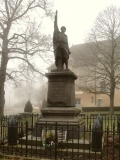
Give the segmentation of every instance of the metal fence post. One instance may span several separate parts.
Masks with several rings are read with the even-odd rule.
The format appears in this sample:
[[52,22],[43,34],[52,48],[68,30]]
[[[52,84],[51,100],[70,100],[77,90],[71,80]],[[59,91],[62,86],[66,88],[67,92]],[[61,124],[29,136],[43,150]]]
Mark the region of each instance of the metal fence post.
[[17,129],[18,125],[16,121],[15,116],[12,116],[10,120],[9,119],[8,128],[8,144],[11,145],[17,145],[18,132]]
[[1,123],[1,137],[0,137],[2,141],[2,126],[3,128],[2,124],[3,126],[2,121],[2,116],[0,117]]
[[28,121],[26,121],[26,156],[27,158],[28,149],[28,145],[27,147],[28,143]]
[[32,123],[31,127],[33,128],[33,127],[34,116],[33,118],[34,114],[32,113]]
[[57,142],[58,144],[57,135],[57,122],[55,122],[55,160],[57,160]]
[[94,125],[92,129],[92,151],[97,152],[101,151],[102,147],[102,134],[101,125],[99,120],[98,117],[95,121]]
[[117,119],[117,130],[119,134],[120,131],[120,116],[118,116]]

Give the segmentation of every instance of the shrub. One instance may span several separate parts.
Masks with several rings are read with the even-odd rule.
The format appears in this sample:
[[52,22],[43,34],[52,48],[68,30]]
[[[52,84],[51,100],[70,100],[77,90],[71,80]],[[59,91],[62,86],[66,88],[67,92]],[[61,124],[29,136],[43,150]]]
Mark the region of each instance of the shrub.
[[25,112],[32,112],[33,110],[33,108],[31,102],[28,100],[25,106],[24,111]]

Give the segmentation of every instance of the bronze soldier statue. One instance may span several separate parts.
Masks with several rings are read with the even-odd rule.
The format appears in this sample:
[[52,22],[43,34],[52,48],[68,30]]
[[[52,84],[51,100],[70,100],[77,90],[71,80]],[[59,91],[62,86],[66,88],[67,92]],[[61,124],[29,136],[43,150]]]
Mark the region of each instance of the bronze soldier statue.
[[61,28],[61,32],[59,31],[57,23],[57,10],[56,12],[54,24],[54,28],[53,41],[54,52],[55,58],[55,64],[58,70],[59,69],[64,69],[64,64],[66,65],[66,69],[68,69],[68,61],[70,52],[69,50],[68,43],[68,39],[66,34],[65,33],[66,29],[63,25]]

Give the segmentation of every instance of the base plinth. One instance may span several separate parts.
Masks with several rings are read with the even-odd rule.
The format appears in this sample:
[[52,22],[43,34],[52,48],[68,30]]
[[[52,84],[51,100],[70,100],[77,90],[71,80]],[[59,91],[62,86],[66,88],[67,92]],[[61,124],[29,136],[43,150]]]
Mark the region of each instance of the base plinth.
[[80,110],[78,108],[72,107],[47,107],[43,109],[42,108],[42,112],[41,110],[43,117],[39,120],[41,121],[45,121],[50,122],[48,121],[61,122],[72,122],[70,123],[74,122],[78,122],[78,117],[80,113]]
[[[41,110],[43,117],[37,121],[39,122],[36,123],[36,130],[39,132],[34,132],[34,136],[41,135],[44,127],[45,130],[49,130],[51,128],[55,130],[56,130],[56,127],[55,127],[57,124],[57,130],[59,131],[64,128],[64,130],[66,133],[67,139],[76,139],[81,138],[83,133],[84,127],[84,122],[83,120],[79,118],[80,110],[77,108],[75,108],[75,86],[74,82],[77,78],[77,77],[74,73],[69,70],[59,69],[61,70],[57,69],[50,73],[46,73],[46,77],[48,78],[48,87],[47,102],[47,106]],[[80,126],[80,131],[78,135],[78,129]],[[38,128],[40,129],[37,130],[37,127]]]

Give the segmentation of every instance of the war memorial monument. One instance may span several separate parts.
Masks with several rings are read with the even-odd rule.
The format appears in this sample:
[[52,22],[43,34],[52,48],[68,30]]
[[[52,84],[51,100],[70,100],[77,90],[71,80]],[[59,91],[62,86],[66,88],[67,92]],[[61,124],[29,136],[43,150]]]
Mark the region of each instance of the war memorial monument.
[[[80,110],[77,108],[75,108],[75,83],[74,83],[77,78],[77,77],[70,69],[69,71],[68,63],[70,52],[68,45],[68,39],[66,34],[65,33],[66,29],[65,26],[61,27],[61,31],[59,31],[57,23],[57,10],[56,12],[54,24],[53,42],[55,61],[56,69],[53,70],[52,69],[50,73],[46,73],[45,75],[48,79],[48,85],[47,102],[47,106],[41,110],[43,116],[37,123],[37,125],[40,125],[45,122],[50,123],[55,122],[59,125],[64,125],[68,123],[69,123],[69,126],[74,126],[74,127],[79,124],[80,126],[84,126],[83,121],[78,121],[79,113],[80,115]],[[67,133],[67,138],[70,138],[71,133]],[[78,138],[78,134],[76,132],[75,134],[75,138]]]

